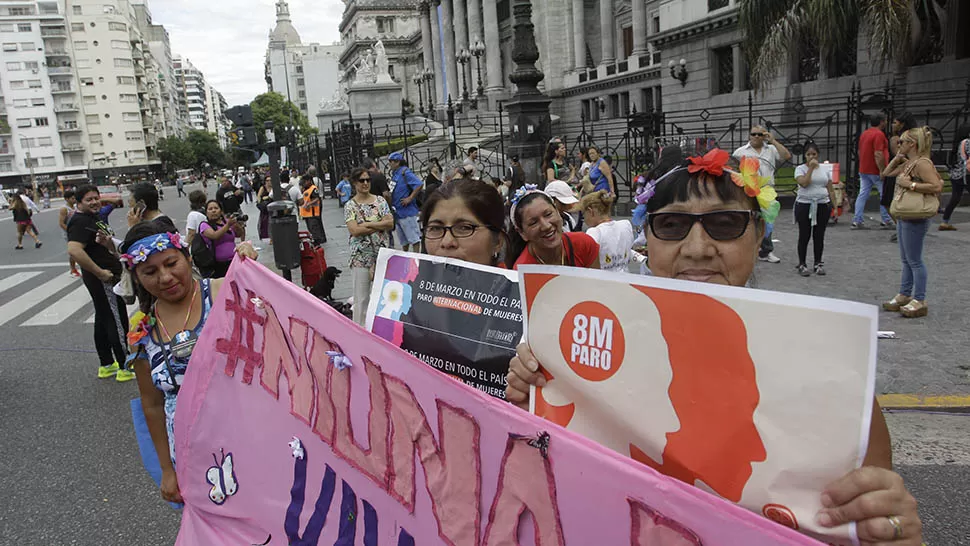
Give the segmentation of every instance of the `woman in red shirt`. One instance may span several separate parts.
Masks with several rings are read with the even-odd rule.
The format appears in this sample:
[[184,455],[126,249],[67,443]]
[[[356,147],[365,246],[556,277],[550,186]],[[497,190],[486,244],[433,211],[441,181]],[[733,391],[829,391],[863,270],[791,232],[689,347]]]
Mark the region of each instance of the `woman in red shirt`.
[[555,206],[552,198],[532,185],[527,185],[517,191],[512,201],[510,216],[515,232],[513,248],[519,255],[513,267],[528,264],[560,265],[596,269],[600,269],[599,256],[599,245],[589,236],[584,233],[564,233],[562,218]]

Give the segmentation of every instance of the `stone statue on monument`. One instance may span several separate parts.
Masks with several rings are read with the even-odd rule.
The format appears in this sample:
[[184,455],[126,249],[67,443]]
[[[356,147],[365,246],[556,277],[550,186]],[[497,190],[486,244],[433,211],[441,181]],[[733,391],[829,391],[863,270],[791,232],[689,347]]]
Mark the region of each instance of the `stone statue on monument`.
[[375,74],[377,83],[394,83],[389,73],[389,63],[386,51],[382,41],[379,40],[375,45],[374,48],[376,54],[375,63]]
[[356,74],[354,84],[372,84],[376,82],[376,78],[374,68],[374,57],[372,49],[368,49],[366,53],[358,60],[355,66]]

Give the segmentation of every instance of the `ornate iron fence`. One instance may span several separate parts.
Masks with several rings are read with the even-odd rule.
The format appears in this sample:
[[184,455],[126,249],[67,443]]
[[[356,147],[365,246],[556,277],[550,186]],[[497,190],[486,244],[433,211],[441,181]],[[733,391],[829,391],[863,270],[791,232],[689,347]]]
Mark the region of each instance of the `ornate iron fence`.
[[[554,121],[552,130],[567,146],[570,162],[579,165],[579,152],[595,145],[611,161],[620,202],[630,198],[633,180],[639,171],[651,167],[661,148],[677,143],[690,153],[702,153],[715,146],[731,151],[747,143],[749,130],[755,125],[762,125],[793,153],[793,164],[800,162],[805,143],[812,142],[819,146],[821,159],[840,163],[851,193],[858,181],[858,136],[865,128],[867,116],[877,111],[885,112],[890,119],[906,110],[934,131],[933,160],[939,165],[946,164],[959,127],[970,122],[970,79],[964,88],[943,92],[908,92],[892,87],[866,92],[854,84],[852,92],[788,98],[780,101],[757,101],[750,93],[746,104],[670,112],[632,110],[619,117],[598,120]],[[294,166],[313,164],[333,174],[331,180],[361,163],[365,157],[373,158],[386,170],[386,157],[391,151],[405,151],[413,171],[424,174],[437,162],[447,174],[461,164],[471,146],[479,148],[478,165],[484,178],[501,179],[508,163],[506,155],[512,139],[509,123],[500,103],[498,112],[471,111],[463,113],[449,103],[446,119],[439,121],[411,115],[403,110],[398,120],[375,121],[371,115],[362,120],[352,117],[334,124],[294,153]],[[537,178],[541,173],[528,173]]]

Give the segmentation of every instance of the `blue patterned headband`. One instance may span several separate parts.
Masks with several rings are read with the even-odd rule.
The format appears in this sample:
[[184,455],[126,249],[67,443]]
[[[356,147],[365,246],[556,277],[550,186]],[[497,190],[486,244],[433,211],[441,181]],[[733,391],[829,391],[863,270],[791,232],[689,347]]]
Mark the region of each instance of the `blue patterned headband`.
[[533,184],[525,184],[516,191],[511,199],[510,218],[514,227],[519,228],[515,219],[515,212],[518,204],[525,196],[532,194],[541,194],[552,200],[552,199],[548,194],[541,190],[539,190],[537,185]]
[[174,248],[179,250],[184,248],[179,233],[164,233],[148,236],[138,240],[128,247],[128,251],[120,256],[120,260],[125,264],[128,269],[132,269],[137,265],[144,262],[153,254]]

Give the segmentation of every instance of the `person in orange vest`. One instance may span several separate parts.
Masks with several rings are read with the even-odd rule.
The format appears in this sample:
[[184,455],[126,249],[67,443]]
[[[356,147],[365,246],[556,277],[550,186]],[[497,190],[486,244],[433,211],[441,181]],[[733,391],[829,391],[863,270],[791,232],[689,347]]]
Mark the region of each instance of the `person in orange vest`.
[[306,226],[312,237],[314,244],[319,246],[326,243],[327,239],[321,215],[322,207],[322,200],[319,191],[313,182],[313,178],[309,175],[302,175],[301,182],[302,196],[299,201],[299,209],[300,215],[305,222]]

